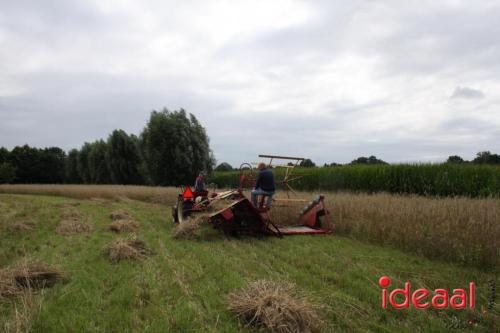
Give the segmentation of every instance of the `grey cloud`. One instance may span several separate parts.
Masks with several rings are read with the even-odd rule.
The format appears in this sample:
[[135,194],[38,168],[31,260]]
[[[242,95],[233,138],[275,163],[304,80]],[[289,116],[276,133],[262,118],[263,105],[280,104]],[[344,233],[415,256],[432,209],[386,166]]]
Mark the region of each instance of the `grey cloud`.
[[467,87],[462,87],[458,86],[460,87],[456,87],[453,93],[450,98],[457,99],[457,98],[470,99],[481,99],[485,97],[484,93],[482,91],[474,89]]
[[[37,146],[80,147],[84,142],[106,137],[116,127],[136,134],[141,131],[151,110],[165,106],[171,109],[184,108],[197,116],[207,129],[217,159],[233,164],[256,159],[259,153],[301,155],[317,162],[348,162],[358,156],[374,154],[387,161],[439,160],[456,153],[470,159],[479,150],[496,150],[492,143],[500,141],[498,105],[491,102],[500,99],[498,94],[500,46],[500,6],[479,2],[456,2],[454,6],[431,1],[405,4],[398,1],[311,1],[312,16],[301,22],[281,28],[252,29],[216,44],[217,37],[195,25],[201,7],[195,2],[149,1],[117,4],[105,11],[93,1],[22,1],[5,2],[0,14],[0,146],[10,147],[26,143]],[[480,87],[489,94],[476,106],[450,101],[446,105],[436,106],[458,81],[467,87],[457,87],[452,98],[482,98],[485,93],[468,87]],[[223,29],[238,29],[240,22],[235,20]],[[209,17],[211,26],[221,23]],[[258,24],[258,12],[252,24]]]

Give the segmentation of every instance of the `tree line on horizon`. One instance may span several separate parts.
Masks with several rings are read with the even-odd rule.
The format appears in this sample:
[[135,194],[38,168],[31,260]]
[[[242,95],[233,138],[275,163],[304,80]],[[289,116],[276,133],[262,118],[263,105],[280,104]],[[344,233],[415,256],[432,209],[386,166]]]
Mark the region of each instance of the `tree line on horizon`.
[[215,164],[215,160],[209,145],[209,139],[205,129],[193,114],[188,115],[184,109],[172,112],[165,108],[160,111],[152,111],[149,120],[140,135],[128,134],[120,129],[114,130],[107,138],[85,143],[80,149],[72,149],[67,153],[59,147],[37,148],[28,145],[18,146],[10,150],[0,146],[0,183],[18,183],[55,184],[59,183],[76,184],[118,184],[174,186],[192,182],[199,171],[211,172]]
[[[455,155],[449,156],[445,163],[450,164],[477,164],[500,165],[500,155],[491,153],[490,151],[483,151],[477,153],[475,158],[470,161],[464,160],[461,156]],[[361,156],[346,164],[342,164],[333,162],[324,164],[323,167],[330,167],[346,165],[389,165],[389,163],[382,160],[373,155],[367,157]],[[235,170],[228,162],[222,162],[213,170],[222,172]],[[304,159],[299,165],[299,167],[310,168],[317,167],[317,165],[310,159]],[[288,163],[288,165],[293,166],[293,163]]]

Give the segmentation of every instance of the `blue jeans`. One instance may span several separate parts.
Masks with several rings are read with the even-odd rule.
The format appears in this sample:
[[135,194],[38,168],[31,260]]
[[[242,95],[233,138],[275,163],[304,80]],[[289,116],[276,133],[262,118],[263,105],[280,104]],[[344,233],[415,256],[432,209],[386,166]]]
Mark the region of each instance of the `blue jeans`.
[[274,195],[274,191],[267,191],[261,189],[261,188],[257,188],[251,191],[251,196],[252,204],[256,207],[258,207],[257,199],[259,195],[263,195],[267,196],[266,203],[266,207],[269,208],[271,207],[272,203],[272,196]]

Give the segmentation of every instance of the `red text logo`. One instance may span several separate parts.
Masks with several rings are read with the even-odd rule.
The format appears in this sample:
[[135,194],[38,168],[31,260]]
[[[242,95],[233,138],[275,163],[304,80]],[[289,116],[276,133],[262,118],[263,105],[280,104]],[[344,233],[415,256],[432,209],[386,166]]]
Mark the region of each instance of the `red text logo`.
[[[464,289],[453,289],[451,294],[445,289],[436,289],[432,292],[424,288],[419,288],[412,292],[410,282],[406,282],[404,288],[395,288],[390,292],[386,289],[391,283],[391,278],[384,276],[379,279],[379,284],[382,288],[382,308],[386,309],[389,305],[396,309],[406,309],[412,306],[418,309],[425,309],[431,306],[437,309],[444,309],[450,306],[454,309],[475,308],[475,283],[470,281],[468,290]],[[398,297],[399,295],[403,297]]]

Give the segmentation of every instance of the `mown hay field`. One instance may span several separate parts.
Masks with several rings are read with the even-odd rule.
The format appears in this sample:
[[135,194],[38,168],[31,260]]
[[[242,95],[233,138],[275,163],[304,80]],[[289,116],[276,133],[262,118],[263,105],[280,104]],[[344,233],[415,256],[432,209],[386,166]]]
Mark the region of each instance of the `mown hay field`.
[[[339,235],[274,237],[254,238],[250,237],[230,238],[209,228],[202,228],[201,237],[196,240],[177,240],[172,238],[173,225],[168,205],[127,199],[76,199],[52,196],[0,194],[0,271],[7,274],[26,262],[37,262],[61,272],[64,277],[43,289],[26,289],[24,293],[0,298],[0,328],[7,332],[257,332],[242,313],[266,304],[236,304],[232,295],[253,292],[251,288],[259,281],[270,281],[284,286],[281,290],[288,291],[286,286],[293,285],[308,302],[295,301],[280,293],[273,297],[273,303],[284,299],[289,306],[275,305],[288,310],[299,326],[312,321],[323,332],[441,332],[450,330],[480,332],[498,331],[499,306],[496,302],[488,310],[492,280],[498,285],[496,273],[403,252],[391,247],[374,245]],[[449,289],[467,287],[469,280],[476,283],[476,308],[472,310],[381,310],[381,290],[376,281],[383,275],[391,276],[394,286],[401,286],[410,279],[412,286]],[[92,231],[62,235],[56,229],[69,217],[92,226]],[[118,234],[109,227],[118,215],[137,224],[135,230]],[[256,327],[284,322],[274,319],[272,308],[265,308]],[[294,308],[318,309],[314,314],[307,312],[300,316]],[[14,223],[25,223],[30,229],[10,228]]]
[[[433,258],[437,258],[486,269],[494,269],[500,266],[500,200],[493,198],[467,198],[461,197],[445,198],[435,197],[431,198],[412,195],[396,195],[384,193],[372,194],[360,194],[337,192],[325,192],[327,203],[334,221],[335,234],[345,235],[377,244],[393,246],[403,250]],[[163,187],[96,185],[0,185],[0,193],[37,194],[66,196],[78,199],[89,199],[98,203],[103,199],[119,202],[134,200],[163,204],[166,210],[175,203],[179,189],[171,187]],[[296,224],[298,212],[319,192],[315,192],[300,192],[291,198],[297,200],[289,202],[278,200],[288,198],[283,192],[278,192],[271,215],[278,224]]]

